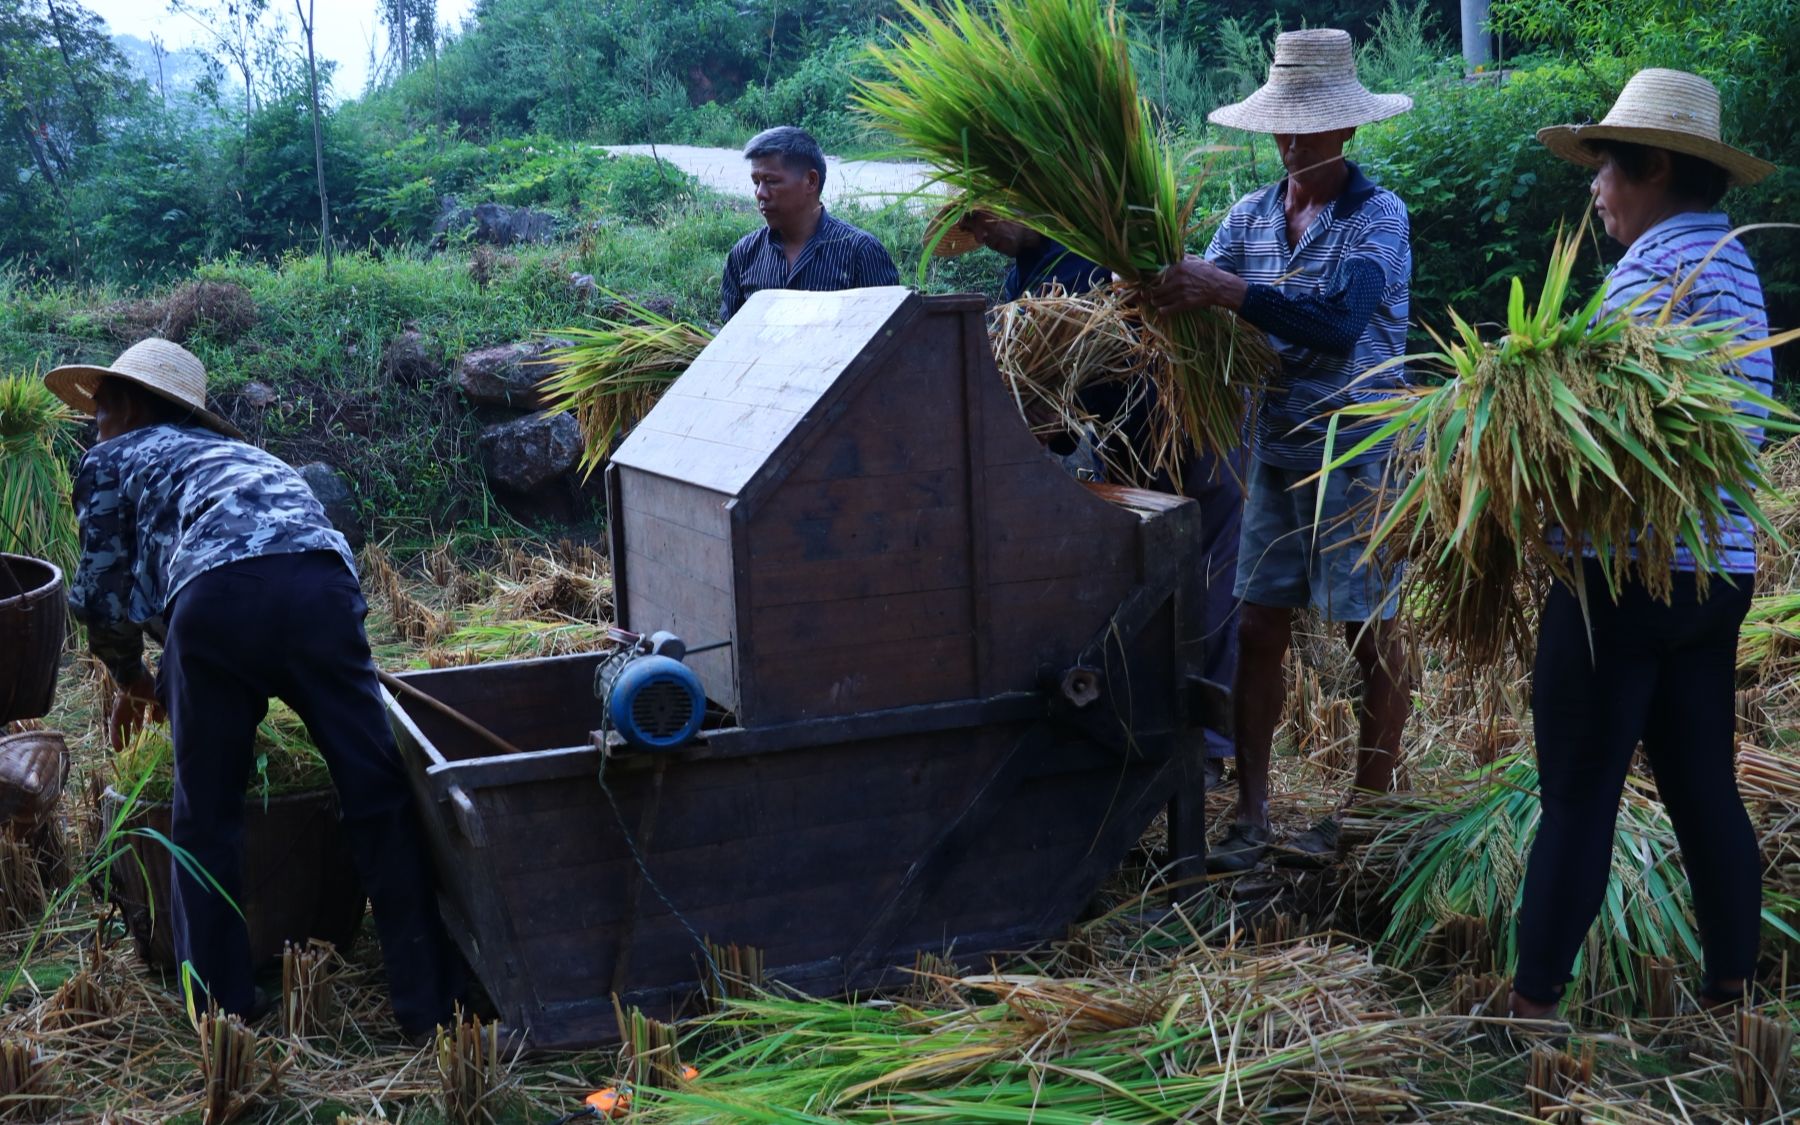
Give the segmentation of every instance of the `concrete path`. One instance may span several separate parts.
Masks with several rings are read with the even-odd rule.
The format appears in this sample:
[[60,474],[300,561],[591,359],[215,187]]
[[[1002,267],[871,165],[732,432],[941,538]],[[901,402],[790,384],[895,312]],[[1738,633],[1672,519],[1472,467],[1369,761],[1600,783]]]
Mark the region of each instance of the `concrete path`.
[[[931,176],[928,164],[842,159],[828,155],[823,201],[829,206],[846,199],[859,199],[876,206],[921,188]],[[749,199],[753,195],[746,162],[736,149],[658,144],[655,153],[695,177],[707,188]],[[601,146],[616,154],[652,155],[650,145]],[[934,184],[930,191],[941,192],[942,188]]]

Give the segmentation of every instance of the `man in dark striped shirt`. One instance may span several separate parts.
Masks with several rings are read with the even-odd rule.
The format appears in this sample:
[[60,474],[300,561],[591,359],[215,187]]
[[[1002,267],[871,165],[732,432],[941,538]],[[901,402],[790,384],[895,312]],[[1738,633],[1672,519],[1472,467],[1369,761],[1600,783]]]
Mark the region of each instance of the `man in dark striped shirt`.
[[898,270],[884,246],[869,233],[827,214],[820,197],[827,173],[823,150],[809,134],[793,126],[779,126],[758,134],[745,146],[744,155],[750,162],[756,201],[767,226],[741,239],[728,254],[721,283],[721,320],[729,321],[754,292],[764,289],[827,291],[898,284]]

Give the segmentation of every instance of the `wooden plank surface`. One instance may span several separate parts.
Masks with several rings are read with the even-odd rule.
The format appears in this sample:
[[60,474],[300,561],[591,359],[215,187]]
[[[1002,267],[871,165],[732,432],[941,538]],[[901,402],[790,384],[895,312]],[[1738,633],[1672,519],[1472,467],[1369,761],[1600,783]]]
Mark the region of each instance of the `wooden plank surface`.
[[912,296],[907,289],[894,287],[823,293],[768,290],[755,294],[615,450],[613,462],[697,484],[727,496],[738,495],[823,401],[850,364],[879,338],[883,328]]

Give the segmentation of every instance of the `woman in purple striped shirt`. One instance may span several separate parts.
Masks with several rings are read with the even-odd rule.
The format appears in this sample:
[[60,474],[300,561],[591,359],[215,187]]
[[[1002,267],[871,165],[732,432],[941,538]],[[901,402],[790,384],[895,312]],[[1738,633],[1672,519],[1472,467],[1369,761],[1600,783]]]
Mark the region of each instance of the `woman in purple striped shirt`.
[[[1589,598],[1586,617],[1573,589],[1555,585],[1541,615],[1532,700],[1542,802],[1540,827],[1528,863],[1518,924],[1518,963],[1509,1002],[1511,1015],[1536,1020],[1553,1015],[1586,935],[1599,913],[1610,872],[1616,814],[1627,772],[1641,740],[1680,843],[1705,950],[1701,1004],[1720,1008],[1740,1001],[1758,960],[1762,861],[1734,776],[1735,664],[1738,631],[1750,603],[1755,566],[1753,530],[1739,512],[1714,542],[1720,568],[1703,600],[1696,592],[1693,557],[1682,551],[1676,559],[1672,602],[1663,604],[1634,579],[1617,599]],[[1746,338],[1768,335],[1758,275],[1717,205],[1729,186],[1761,180],[1773,167],[1720,141],[1718,93],[1704,78],[1673,70],[1644,70],[1634,76],[1600,125],[1548,127],[1537,135],[1558,156],[1597,169],[1592,185],[1596,211],[1608,235],[1629,248],[1607,280],[1607,306],[1614,309],[1647,292],[1649,314],[1666,300],[1672,281],[1699,273],[1675,313],[1708,322],[1738,321]],[[1760,392],[1770,391],[1773,363],[1765,350],[1743,360],[1737,373]],[[1605,589],[1596,559],[1585,559],[1587,589]]]

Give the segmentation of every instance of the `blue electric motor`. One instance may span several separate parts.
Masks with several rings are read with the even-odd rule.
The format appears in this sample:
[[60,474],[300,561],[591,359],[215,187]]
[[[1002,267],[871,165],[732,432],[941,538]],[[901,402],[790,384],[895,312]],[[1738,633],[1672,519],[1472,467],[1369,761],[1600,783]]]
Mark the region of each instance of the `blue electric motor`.
[[604,661],[596,671],[595,694],[604,704],[608,726],[619,733],[631,747],[643,750],[666,750],[683,745],[697,734],[705,714],[705,693],[697,674],[680,660],[687,652],[681,639],[663,631],[647,638],[638,645],[623,648]]

